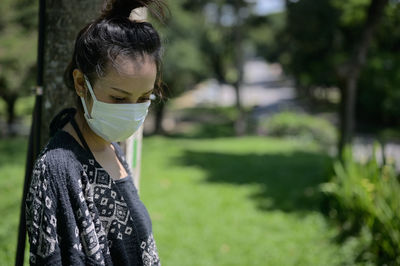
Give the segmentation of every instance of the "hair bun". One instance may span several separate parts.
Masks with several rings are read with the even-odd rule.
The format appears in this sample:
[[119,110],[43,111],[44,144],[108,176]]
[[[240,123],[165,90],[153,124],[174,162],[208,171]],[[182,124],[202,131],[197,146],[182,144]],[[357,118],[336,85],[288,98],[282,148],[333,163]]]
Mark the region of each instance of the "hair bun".
[[166,5],[162,0],[105,0],[102,7],[101,14],[100,18],[124,17],[129,17],[132,10],[137,8],[144,7],[148,8],[151,13],[162,21],[165,15],[164,9]]

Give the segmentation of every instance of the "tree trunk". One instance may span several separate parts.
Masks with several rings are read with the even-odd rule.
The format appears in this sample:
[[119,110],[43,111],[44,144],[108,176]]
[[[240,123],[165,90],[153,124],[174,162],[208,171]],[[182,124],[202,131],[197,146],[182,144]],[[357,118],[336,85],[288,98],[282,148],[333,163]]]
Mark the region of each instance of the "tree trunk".
[[7,97],[3,97],[4,101],[6,102],[7,116],[7,135],[11,136],[15,136],[17,133],[15,130],[15,125],[14,127],[15,119],[15,104],[18,98],[19,97],[15,94],[10,94],[12,95],[7,95]]
[[385,6],[388,4],[388,0],[372,0],[368,9],[367,18],[361,36],[359,43],[355,46],[356,48],[350,62],[339,70],[339,75],[343,78],[344,82],[343,83],[344,87],[342,90],[341,111],[340,116],[342,120],[341,122],[339,146],[339,154],[341,154],[343,149],[346,145],[351,143],[355,125],[355,104],[357,92],[357,85],[360,73],[362,68],[365,64],[368,50],[371,44],[375,30],[379,22],[383,15]]
[[71,107],[75,105],[75,92],[69,91],[63,83],[63,73],[72,56],[74,42],[79,30],[83,27],[90,21],[98,16],[103,2],[102,0],[48,0],[46,3],[46,11],[45,20],[46,18],[44,57],[44,87],[42,115],[41,136],[41,148],[45,145],[49,138],[49,125],[54,115],[62,109],[66,107]]
[[156,104],[155,109],[155,125],[153,134],[163,134],[164,132],[162,125],[162,122],[164,114],[165,107],[165,103],[164,101],[160,101],[160,102]]
[[357,84],[358,76],[353,76],[346,79],[345,89],[341,90],[342,96],[342,100],[340,105],[341,111],[340,109],[340,114],[341,122],[340,120],[341,130],[341,137],[339,141],[339,151],[342,152],[343,148],[348,144],[350,144],[353,137],[355,124],[355,105],[357,88]]
[[240,88],[242,83],[243,77],[243,58],[242,35],[242,20],[240,16],[240,0],[235,0],[235,6],[234,4],[236,20],[236,25],[234,29],[234,47],[235,65],[237,74],[237,78],[233,85],[234,85],[236,98],[236,107],[239,114],[237,119],[235,122],[235,133],[239,136],[244,134],[246,130],[246,123],[241,102]]

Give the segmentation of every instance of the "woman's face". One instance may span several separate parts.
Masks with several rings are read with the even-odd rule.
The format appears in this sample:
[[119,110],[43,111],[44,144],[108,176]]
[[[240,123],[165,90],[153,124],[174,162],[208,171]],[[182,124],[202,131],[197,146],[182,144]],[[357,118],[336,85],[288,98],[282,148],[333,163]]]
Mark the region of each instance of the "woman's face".
[[[99,101],[107,103],[141,103],[149,100],[154,87],[157,71],[155,62],[147,55],[144,56],[134,61],[121,57],[117,57],[116,61],[117,69],[108,64],[106,71],[106,75],[102,77],[98,77],[95,81],[90,81],[96,98]],[[85,101],[90,113],[94,101],[90,98],[90,93],[84,81],[83,73],[76,68],[73,73],[74,77],[76,91],[79,96],[84,96]]]

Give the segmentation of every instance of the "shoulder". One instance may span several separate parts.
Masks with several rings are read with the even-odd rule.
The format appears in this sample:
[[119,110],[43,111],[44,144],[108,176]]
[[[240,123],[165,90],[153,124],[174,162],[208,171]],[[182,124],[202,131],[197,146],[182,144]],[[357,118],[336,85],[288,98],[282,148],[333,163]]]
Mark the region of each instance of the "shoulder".
[[[69,140],[62,142],[56,134],[55,138],[50,139],[44,148],[43,148],[35,161],[32,171],[26,198],[26,207],[28,212],[34,211],[33,205],[37,204],[42,205],[51,204],[53,208],[58,205],[58,201],[65,197],[62,196],[69,191],[70,186],[77,187],[82,173],[82,165],[74,149]],[[32,216],[35,214],[29,214]]]
[[35,162],[34,169],[35,172],[32,174],[40,174],[50,182],[56,182],[61,178],[70,175],[79,174],[79,172],[82,167],[82,156],[74,143],[68,138],[67,133],[57,133],[54,137],[50,139],[44,148],[42,149]]

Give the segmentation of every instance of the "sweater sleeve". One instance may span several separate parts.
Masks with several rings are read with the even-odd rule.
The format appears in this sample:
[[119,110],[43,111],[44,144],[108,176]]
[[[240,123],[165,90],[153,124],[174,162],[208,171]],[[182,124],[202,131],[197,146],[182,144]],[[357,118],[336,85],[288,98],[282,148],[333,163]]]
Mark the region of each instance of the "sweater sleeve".
[[57,234],[57,217],[56,213],[57,207],[57,191],[55,182],[57,179],[49,168],[46,162],[46,154],[43,154],[35,163],[32,175],[32,179],[27,193],[27,197],[25,202],[26,222],[30,246],[30,255],[29,257],[30,265],[62,265],[61,254],[59,244],[59,238]]

